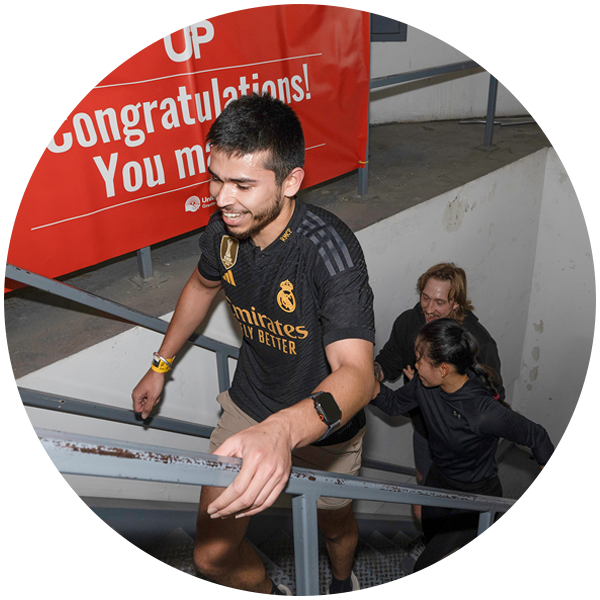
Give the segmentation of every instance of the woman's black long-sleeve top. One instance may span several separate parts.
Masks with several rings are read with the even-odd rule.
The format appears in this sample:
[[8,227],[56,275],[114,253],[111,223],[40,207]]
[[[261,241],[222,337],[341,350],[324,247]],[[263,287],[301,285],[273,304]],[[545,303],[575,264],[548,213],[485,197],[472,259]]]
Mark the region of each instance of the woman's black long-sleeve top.
[[544,466],[555,448],[544,428],[508,408],[492,397],[484,385],[472,372],[468,371],[469,380],[455,393],[445,393],[441,387],[426,388],[417,375],[408,383],[394,392],[381,383],[379,394],[371,403],[390,416],[401,415],[418,406],[421,410],[428,428],[431,449],[435,463],[443,475],[460,482],[471,483],[481,482],[497,475],[496,453],[499,437],[530,448],[537,462]]

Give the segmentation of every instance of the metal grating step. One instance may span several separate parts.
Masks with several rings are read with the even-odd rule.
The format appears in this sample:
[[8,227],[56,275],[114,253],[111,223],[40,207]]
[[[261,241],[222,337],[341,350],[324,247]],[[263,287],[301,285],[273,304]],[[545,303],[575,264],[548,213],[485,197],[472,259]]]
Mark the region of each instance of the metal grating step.
[[50,551],[46,551],[39,566],[29,593],[29,598],[83,598],[83,595],[63,568]]
[[[293,567],[293,561],[294,557],[293,552],[293,541],[292,544],[292,550],[291,557],[292,569],[289,568],[289,561],[284,561],[285,568],[275,561],[260,548],[250,542],[249,542],[255,550],[263,562],[268,576],[277,584],[284,584],[291,591],[292,595],[296,594],[295,570]],[[284,546],[283,544],[279,546],[279,551],[283,553],[279,555],[279,559],[283,557]]]
[[62,561],[62,566],[86,598],[176,598],[172,591],[143,558],[105,530]]
[[193,560],[194,540],[190,535],[182,529],[178,528],[173,531],[162,539],[152,553],[155,558],[179,570],[194,576],[200,577]]
[[265,541],[256,547],[275,564],[285,575],[287,579],[292,585],[288,585],[285,581],[276,581],[276,583],[285,583],[289,588],[293,595],[296,590],[295,581],[294,545],[292,537],[283,531],[278,531]]
[[401,565],[408,555],[406,550],[393,542],[379,531],[375,531],[364,539],[383,559],[377,561],[377,571],[381,578],[386,582],[392,581],[404,577],[409,574]]
[[[411,573],[416,560],[425,547],[420,537],[412,540],[404,534],[397,536],[390,540],[379,532],[375,532],[366,539],[382,554],[387,565],[382,567],[378,565],[372,569],[379,568],[387,572],[386,581],[393,581]],[[383,588],[363,595],[364,598],[439,598],[437,594],[420,592],[415,585],[414,580],[410,580]],[[402,540],[403,546],[392,540]]]

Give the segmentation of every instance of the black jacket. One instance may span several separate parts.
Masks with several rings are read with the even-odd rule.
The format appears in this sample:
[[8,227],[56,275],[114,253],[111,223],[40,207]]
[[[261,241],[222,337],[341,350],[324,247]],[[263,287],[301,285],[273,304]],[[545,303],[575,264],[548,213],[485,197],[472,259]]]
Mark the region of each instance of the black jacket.
[[[414,368],[416,360],[414,349],[416,339],[419,332],[426,323],[420,302],[412,308],[402,313],[395,321],[389,338],[374,360],[381,366],[386,381],[396,381],[403,373],[403,369],[409,365]],[[475,314],[466,309],[462,326],[475,337],[479,345],[478,362],[491,367],[501,379],[501,364],[496,343],[489,333],[479,321]],[[428,438],[426,425],[420,415],[420,410],[417,408],[404,415],[412,419],[415,428],[423,437]],[[505,390],[501,380],[497,387],[501,399],[505,400]],[[410,380],[404,377],[405,384]]]
[[462,388],[451,394],[443,391],[441,387],[424,387],[417,375],[407,384],[394,392],[382,384],[380,394],[370,403],[392,416],[403,414],[416,407],[420,408],[429,432],[429,440],[434,462],[444,476],[460,482],[473,483],[488,480],[497,475],[497,466],[495,458],[499,437],[530,448],[537,462],[543,466],[553,453],[554,447],[544,428],[508,408],[492,397],[484,385],[472,372],[468,371],[469,379]]

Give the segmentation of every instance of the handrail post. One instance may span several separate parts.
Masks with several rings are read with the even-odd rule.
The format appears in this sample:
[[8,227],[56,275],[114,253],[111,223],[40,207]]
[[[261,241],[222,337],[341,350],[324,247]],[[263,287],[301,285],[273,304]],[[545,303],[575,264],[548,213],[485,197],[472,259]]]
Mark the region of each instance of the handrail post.
[[230,388],[230,380],[228,358],[229,358],[227,354],[221,351],[216,350],[217,373],[219,392],[222,393]]
[[[569,519],[568,518],[563,521],[561,526],[556,531],[554,535],[554,543],[552,546],[552,556],[550,559],[550,565],[548,568],[548,581],[555,584],[558,577],[558,569],[560,566],[560,561],[567,536],[567,527]],[[554,598],[555,590],[552,590],[543,596],[545,598]]]
[[[496,100],[498,96],[498,80],[490,74],[490,88],[488,94],[488,106],[487,115],[485,123],[485,131],[483,145],[487,148],[492,148],[492,138],[494,131],[494,122],[496,115]],[[504,29],[504,14],[506,6],[504,2],[498,2],[496,5],[496,23],[494,29],[494,46],[492,53],[496,59],[490,66],[495,73],[500,73],[500,55],[502,51],[502,36]]]
[[[369,179],[369,137],[370,115],[370,103],[369,98],[370,88],[367,92],[367,123],[366,128],[367,132],[366,151],[362,168],[359,165],[358,172],[358,193],[364,201],[367,195]],[[369,12],[369,31],[371,31],[371,15]],[[370,54],[369,56],[369,72],[370,70]]]
[[140,249],[136,251],[139,272],[142,280],[146,280],[154,277],[154,272],[153,268],[151,252],[151,248],[149,246]]
[[[477,545],[475,552],[475,567],[473,570],[473,587],[471,594],[471,598],[483,598],[484,593],[483,584],[485,576],[485,572],[490,555],[490,547],[492,539],[492,534],[490,533],[483,538]],[[484,531],[492,526],[496,513],[494,512],[482,512],[479,516],[479,528],[476,535],[481,535]]]
[[297,595],[301,596],[310,595],[319,595],[318,543],[317,512],[316,502],[318,497],[313,494],[303,494],[292,498],[294,545]]

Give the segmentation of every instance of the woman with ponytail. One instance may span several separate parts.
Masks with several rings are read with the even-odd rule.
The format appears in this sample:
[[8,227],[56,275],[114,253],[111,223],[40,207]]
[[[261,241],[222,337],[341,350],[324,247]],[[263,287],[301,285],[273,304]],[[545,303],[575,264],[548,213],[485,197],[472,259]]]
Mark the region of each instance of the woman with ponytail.
[[[428,428],[433,461],[425,482],[425,486],[493,496],[503,496],[495,458],[499,437],[530,448],[537,463],[544,467],[554,448],[545,429],[513,411],[501,402],[496,386],[500,380],[493,370],[477,361],[478,346],[475,338],[453,319],[441,318],[428,323],[420,332],[415,343],[416,374],[406,385],[394,391],[375,381],[372,404],[391,416],[403,414],[415,407],[420,408]],[[422,524],[426,547],[415,566],[416,572],[438,561],[475,538],[478,524],[478,512],[422,506]]]

